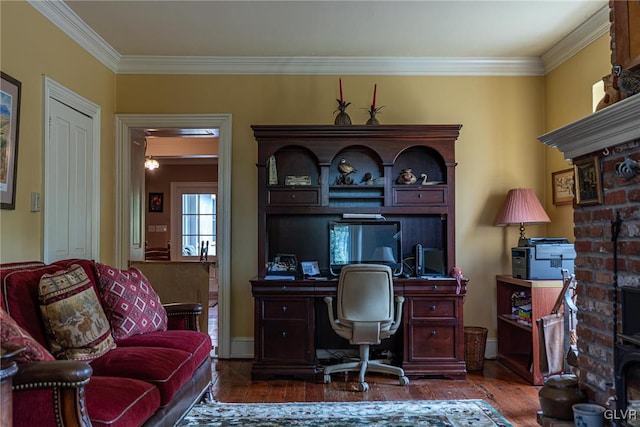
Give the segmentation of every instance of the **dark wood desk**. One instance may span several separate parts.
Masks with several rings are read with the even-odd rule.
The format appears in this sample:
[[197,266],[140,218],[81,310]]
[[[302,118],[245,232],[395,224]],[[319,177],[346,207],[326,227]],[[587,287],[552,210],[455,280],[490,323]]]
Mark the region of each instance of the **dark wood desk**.
[[[337,335],[324,325],[329,325],[327,310],[323,298],[336,295],[337,280],[320,281],[312,280],[275,280],[253,279],[251,283],[255,309],[253,379],[264,379],[283,376],[311,379],[322,378],[322,368],[315,353],[323,340]],[[455,292],[458,284],[455,280],[394,279],[394,293],[405,297],[401,327],[392,341],[395,354],[408,377],[431,376],[444,376],[457,379],[463,378],[466,373],[464,354],[463,303],[466,292],[466,281],[459,293]]]

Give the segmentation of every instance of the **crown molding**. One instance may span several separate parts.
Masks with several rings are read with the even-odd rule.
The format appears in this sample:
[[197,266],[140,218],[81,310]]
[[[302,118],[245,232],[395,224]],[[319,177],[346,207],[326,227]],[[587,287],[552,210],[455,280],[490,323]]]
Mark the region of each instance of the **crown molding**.
[[61,0],[26,0],[32,6],[94,57],[112,71],[117,72],[118,63],[121,59],[121,55],[103,39],[81,19]]
[[509,75],[543,75],[544,71],[540,58],[419,58],[397,57],[173,57],[151,56],[123,56],[118,68],[118,74],[282,74],[331,75],[335,74],[346,75],[465,75],[469,76],[478,75],[490,76]]
[[543,76],[609,30],[608,5],[603,8],[541,57],[499,58],[366,57],[210,57],[121,55],[85,23],[62,0],[26,0],[37,10],[99,61],[116,74],[268,74],[347,75],[351,74],[366,75],[483,76]]
[[545,75],[569,59],[581,50],[603,35],[609,33],[611,24],[609,18],[610,7],[606,4],[602,8],[564,38],[547,52],[543,54],[541,58],[544,65]]

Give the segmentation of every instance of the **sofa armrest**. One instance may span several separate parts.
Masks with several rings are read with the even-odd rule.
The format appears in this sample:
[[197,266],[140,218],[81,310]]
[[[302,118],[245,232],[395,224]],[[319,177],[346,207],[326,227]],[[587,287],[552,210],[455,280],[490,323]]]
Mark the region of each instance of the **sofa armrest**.
[[88,415],[85,394],[85,387],[90,380],[93,371],[90,365],[84,362],[64,360],[57,361],[35,362],[20,365],[18,371],[13,378],[14,417],[31,407],[30,422],[36,422],[39,415],[44,416],[43,423],[59,420],[60,425],[76,427],[92,426]]
[[198,331],[199,327],[198,320],[203,311],[203,306],[199,303],[169,303],[163,305],[167,313],[168,319],[168,329],[173,330],[189,330]]

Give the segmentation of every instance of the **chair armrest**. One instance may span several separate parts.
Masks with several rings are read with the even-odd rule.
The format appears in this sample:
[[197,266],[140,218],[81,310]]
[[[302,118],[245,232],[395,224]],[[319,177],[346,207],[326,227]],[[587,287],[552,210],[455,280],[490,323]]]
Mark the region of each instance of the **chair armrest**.
[[173,330],[187,330],[198,331],[199,327],[198,320],[199,316],[203,311],[203,306],[199,303],[168,303],[163,305],[167,313],[168,319],[168,329]]
[[405,298],[401,296],[395,296],[395,303],[396,304],[395,311],[395,318],[391,326],[390,331],[389,329],[390,334],[395,334],[399,327],[402,322],[402,311],[403,305]]
[[13,378],[13,400],[14,414],[36,408],[31,415],[30,421],[41,425],[50,424],[54,419],[61,425],[72,427],[90,427],[91,423],[87,410],[85,391],[85,386],[89,383],[93,370],[88,363],[76,361],[61,360],[57,361],[33,362],[20,365],[17,373]]

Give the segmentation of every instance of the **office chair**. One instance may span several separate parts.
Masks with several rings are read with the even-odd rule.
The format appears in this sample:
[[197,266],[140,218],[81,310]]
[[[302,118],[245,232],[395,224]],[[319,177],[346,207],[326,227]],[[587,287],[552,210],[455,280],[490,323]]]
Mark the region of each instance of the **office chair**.
[[337,320],[334,316],[332,296],[323,298],[327,304],[330,323],[334,331],[340,336],[349,340],[350,344],[358,344],[360,349],[360,360],[324,367],[324,383],[331,383],[331,373],[359,371],[360,391],[368,391],[368,385],[365,381],[365,371],[370,371],[398,375],[400,385],[407,385],[409,381],[402,369],[379,360],[369,360],[370,344],[380,344],[381,340],[394,334],[401,323],[403,298],[399,296],[394,299],[392,271],[387,265],[362,264],[352,264],[342,267],[337,290]]

